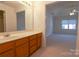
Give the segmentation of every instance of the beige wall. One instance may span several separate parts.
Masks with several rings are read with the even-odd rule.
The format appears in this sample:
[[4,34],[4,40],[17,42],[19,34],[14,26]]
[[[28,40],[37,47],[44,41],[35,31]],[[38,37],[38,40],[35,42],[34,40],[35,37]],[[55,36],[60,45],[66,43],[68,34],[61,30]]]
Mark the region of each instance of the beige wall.
[[39,31],[43,31],[43,27],[42,29],[43,26],[41,26],[45,23],[43,23],[44,17],[44,13],[43,15],[44,11],[43,8],[44,10],[43,3],[39,1],[38,2],[34,2],[34,30]]
[[78,15],[78,26],[76,27],[78,27],[77,31],[77,35],[76,46],[76,54],[78,54],[79,56],[79,12]]
[[46,36],[48,36],[52,34],[53,32],[53,16],[49,11],[48,12],[46,8]]
[[16,16],[15,11],[12,7],[6,6],[8,5],[2,4],[0,2],[0,10],[6,11],[5,12],[5,16],[4,14],[6,23],[5,25],[7,33],[8,32],[12,31],[16,31]]
[[34,30],[37,31],[42,31],[43,33],[43,42],[42,40],[43,44],[43,47],[47,46],[46,45],[45,32],[45,6],[44,2],[40,1],[36,2],[34,2]]

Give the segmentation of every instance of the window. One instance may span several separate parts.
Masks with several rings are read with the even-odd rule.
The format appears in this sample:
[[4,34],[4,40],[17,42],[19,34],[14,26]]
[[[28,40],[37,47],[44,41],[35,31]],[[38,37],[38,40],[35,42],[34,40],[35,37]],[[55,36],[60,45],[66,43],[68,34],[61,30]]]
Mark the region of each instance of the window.
[[62,26],[61,24],[62,28],[63,29],[76,29],[76,20],[62,20]]

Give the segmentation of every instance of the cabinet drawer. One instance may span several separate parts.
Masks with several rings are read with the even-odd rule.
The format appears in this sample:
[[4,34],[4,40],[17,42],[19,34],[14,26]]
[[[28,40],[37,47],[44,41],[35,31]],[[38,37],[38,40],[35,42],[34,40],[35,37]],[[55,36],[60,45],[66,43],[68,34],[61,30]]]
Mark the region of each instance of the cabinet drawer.
[[13,41],[9,42],[8,42],[1,44],[0,45],[0,55],[3,51],[4,52],[10,49],[14,48],[14,46],[15,42]]
[[38,48],[41,47],[42,43],[41,38],[38,38]]
[[23,44],[27,42],[29,40],[26,38],[22,38],[15,41],[16,46],[22,45]]
[[15,56],[15,52],[14,49],[10,49],[12,50],[9,50],[1,54],[0,53],[0,57],[14,57]]

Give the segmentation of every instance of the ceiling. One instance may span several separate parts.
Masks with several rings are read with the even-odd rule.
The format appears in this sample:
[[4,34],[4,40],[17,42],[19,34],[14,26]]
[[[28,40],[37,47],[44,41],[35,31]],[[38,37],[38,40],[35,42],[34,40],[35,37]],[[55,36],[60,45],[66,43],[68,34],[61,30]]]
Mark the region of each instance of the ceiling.
[[50,4],[55,2],[57,1],[45,1],[46,6],[48,4]]
[[[45,1],[46,7],[46,11],[47,11],[52,14],[55,15],[69,15],[70,12],[74,9],[78,10],[79,12],[79,6],[78,8],[79,4],[79,1]],[[21,7],[25,6],[17,1],[0,1],[0,3],[2,3],[10,6],[16,9],[19,7]]]
[[79,6],[78,8],[79,4],[79,1],[58,1],[54,3],[47,4],[46,9],[46,11],[54,15],[62,15],[60,16],[65,15],[69,15],[70,11],[71,13],[73,9],[75,9],[79,11]]
[[[24,6],[24,5],[20,3],[17,1],[0,1],[0,3],[2,3],[10,6],[14,8],[16,8]],[[56,1],[45,1],[45,5],[46,4],[54,3]]]
[[24,5],[20,3],[17,1],[0,1],[0,3],[2,3],[12,7],[16,9],[16,8],[24,6]]
[[[79,10],[78,5],[79,7],[79,1],[45,1],[46,6],[46,10],[50,13],[54,15],[67,15],[75,8],[77,10]],[[21,7],[25,6],[17,1],[0,1],[0,3],[2,3],[10,6],[16,9],[19,7]]]

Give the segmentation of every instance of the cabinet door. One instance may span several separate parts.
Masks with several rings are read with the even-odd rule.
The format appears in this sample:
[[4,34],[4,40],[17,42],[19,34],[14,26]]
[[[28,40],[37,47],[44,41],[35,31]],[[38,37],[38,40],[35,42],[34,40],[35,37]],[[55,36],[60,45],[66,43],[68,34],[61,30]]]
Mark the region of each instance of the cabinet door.
[[30,48],[30,55],[32,55],[37,49],[36,45],[35,45],[31,47]]
[[12,49],[10,50],[9,50],[1,54],[0,55],[2,57],[14,57],[15,55],[15,51],[16,50]]
[[28,40],[25,36],[25,38],[22,38],[15,41],[15,46],[19,46],[24,44],[29,41]]
[[14,46],[15,42],[13,41],[9,42],[8,42],[1,44],[0,45],[0,54],[8,50],[13,49],[14,49]]
[[39,48],[40,48],[42,44],[42,33],[38,33],[40,34],[36,34],[38,35],[36,36],[38,44],[37,43],[38,47]]
[[19,57],[29,56],[28,46],[28,42],[27,44],[22,45],[18,47],[16,47],[16,56]]
[[42,37],[39,37],[38,40],[38,48],[40,48],[42,44]]
[[37,49],[37,42],[38,44],[36,37],[36,35],[34,35],[30,37],[30,46],[29,44],[30,48],[30,55],[34,53]]

